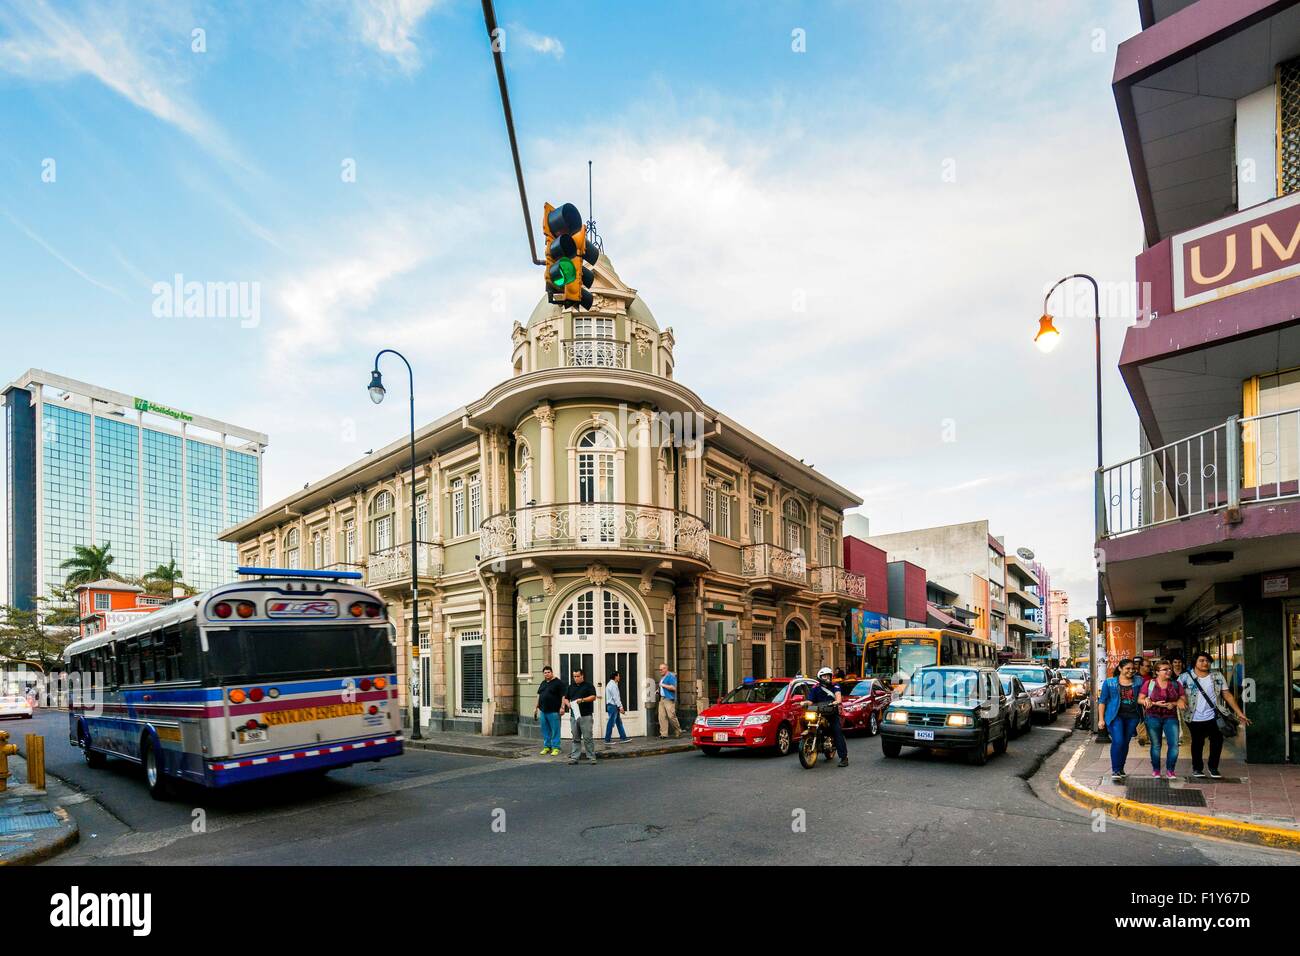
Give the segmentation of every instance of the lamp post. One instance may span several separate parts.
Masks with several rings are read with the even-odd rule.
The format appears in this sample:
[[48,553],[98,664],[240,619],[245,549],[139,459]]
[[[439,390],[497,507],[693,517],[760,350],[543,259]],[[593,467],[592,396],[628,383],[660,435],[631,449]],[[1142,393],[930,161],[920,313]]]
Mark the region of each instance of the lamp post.
[[[1094,518],[1095,524],[1095,540],[1100,541],[1104,532],[1101,496],[1102,471],[1104,467],[1103,448],[1101,324],[1099,286],[1095,278],[1086,274],[1073,274],[1060,279],[1044,294],[1043,313],[1039,321],[1039,328],[1034,340],[1036,346],[1045,353],[1051,351],[1059,341],[1060,335],[1048,310],[1048,302],[1053,292],[1063,284],[1074,279],[1084,279],[1091,284],[1094,295],[1096,397],[1096,454],[1097,462]],[[1099,741],[1108,739],[1107,730],[1097,722],[1097,706],[1100,683],[1097,679],[1097,636],[1089,635],[1089,663],[1093,728]],[[1103,564],[1097,562],[1097,592],[1096,607],[1097,635],[1104,635],[1106,626],[1106,602],[1103,579]]]
[[[399,357],[407,367],[410,397],[410,499],[411,522],[410,536],[411,558],[411,592],[412,598],[411,619],[412,677],[418,659],[419,641],[417,523],[415,499],[416,493],[416,457],[413,372],[410,364],[402,354],[392,349],[383,349],[375,357],[368,393],[375,404],[382,403],[386,393],[379,367],[379,359],[387,352]],[[415,701],[415,694],[411,692],[411,681],[408,679],[408,695],[411,725],[411,739],[417,740],[422,739],[418,711]]]

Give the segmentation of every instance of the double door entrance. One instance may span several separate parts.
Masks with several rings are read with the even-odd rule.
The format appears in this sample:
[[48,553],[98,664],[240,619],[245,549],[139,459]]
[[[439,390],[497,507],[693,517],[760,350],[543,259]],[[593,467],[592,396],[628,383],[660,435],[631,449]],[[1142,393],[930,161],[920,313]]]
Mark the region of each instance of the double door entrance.
[[[555,650],[557,676],[568,685],[574,671],[581,669],[596,690],[597,698],[593,706],[593,733],[603,738],[607,718],[605,706],[606,685],[616,671],[621,675],[619,689],[625,713],[621,716],[628,736],[643,736],[646,732],[646,720],[644,627],[637,612],[616,590],[595,586],[574,596],[557,619]],[[566,739],[572,737],[568,717],[561,720],[561,736]]]

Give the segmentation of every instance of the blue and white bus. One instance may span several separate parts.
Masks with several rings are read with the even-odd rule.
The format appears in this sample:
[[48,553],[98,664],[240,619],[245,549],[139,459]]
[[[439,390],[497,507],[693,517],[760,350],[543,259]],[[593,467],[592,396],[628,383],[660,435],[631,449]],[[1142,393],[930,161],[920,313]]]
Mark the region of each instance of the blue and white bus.
[[84,683],[70,698],[70,742],[81,749],[89,767],[102,767],[110,756],[141,764],[151,795],[164,799],[174,778],[214,787],[296,772],[316,772],[402,754],[401,717],[396,678],[394,638],[381,597],[346,580],[360,578],[360,573],[240,568],[237,573],[253,577],[185,599],[115,629],[77,640],[64,653],[70,671]]

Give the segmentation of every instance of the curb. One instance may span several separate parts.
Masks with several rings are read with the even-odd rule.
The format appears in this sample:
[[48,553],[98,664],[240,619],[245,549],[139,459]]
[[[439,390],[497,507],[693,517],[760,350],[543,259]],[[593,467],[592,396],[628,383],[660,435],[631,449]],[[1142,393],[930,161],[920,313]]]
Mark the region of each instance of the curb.
[[1273,848],[1300,851],[1300,831],[1190,813],[1137,802],[1105,794],[1084,786],[1074,779],[1072,771],[1087,747],[1086,743],[1080,745],[1058,776],[1058,793],[1074,802],[1088,808],[1100,808],[1116,818],[1160,829],[1177,831]]
[[16,855],[7,856],[0,852],[0,867],[33,865],[50,858],[79,841],[79,826],[64,807],[54,806],[50,810],[60,821],[57,834],[52,838],[44,838],[38,841],[37,845]]

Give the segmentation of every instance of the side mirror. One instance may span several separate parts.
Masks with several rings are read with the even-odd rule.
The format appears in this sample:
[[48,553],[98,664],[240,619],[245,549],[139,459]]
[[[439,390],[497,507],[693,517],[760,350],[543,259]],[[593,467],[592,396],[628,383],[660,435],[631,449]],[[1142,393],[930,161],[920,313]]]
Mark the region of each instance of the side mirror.
[[801,694],[795,694],[790,698],[791,702],[800,702],[805,700],[805,695]]

